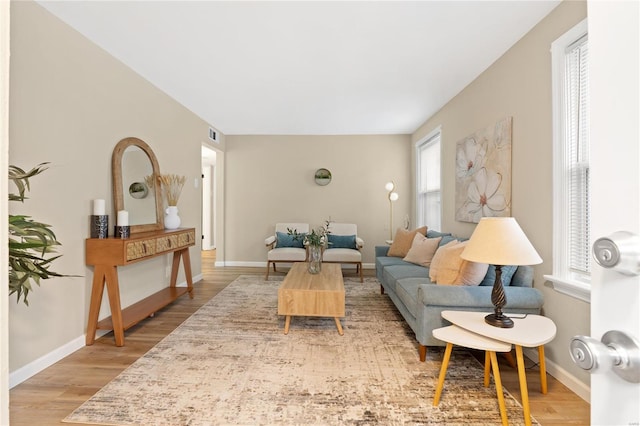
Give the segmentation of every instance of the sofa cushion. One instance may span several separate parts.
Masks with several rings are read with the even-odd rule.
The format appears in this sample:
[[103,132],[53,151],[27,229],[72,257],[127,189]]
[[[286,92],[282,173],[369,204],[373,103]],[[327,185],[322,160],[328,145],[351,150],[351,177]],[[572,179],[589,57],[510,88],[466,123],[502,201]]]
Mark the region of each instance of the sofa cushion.
[[382,257],[377,257],[376,260],[377,267],[384,268],[391,265],[403,265],[407,263],[402,260],[402,259],[397,257],[381,256]]
[[295,239],[293,235],[282,232],[276,232],[276,247],[281,248],[286,247],[303,248],[303,242],[305,234],[298,234]]
[[457,238],[451,235],[447,235],[442,237],[439,243],[439,247],[441,247],[453,241],[456,241],[461,242]]
[[414,237],[418,232],[425,236],[427,232],[427,228],[425,225],[424,227],[418,228],[412,231],[405,230],[401,228],[398,228],[388,252],[388,256],[394,256],[404,258],[407,254],[413,242]]
[[[503,287],[510,286],[513,276],[518,268],[519,267],[511,265],[507,265],[502,267],[502,276],[501,274],[502,282]],[[482,286],[493,286],[495,281],[495,265],[489,265],[487,272],[484,278],[480,284]]]
[[444,233],[436,231],[430,230],[430,228],[427,232],[426,237],[429,238],[443,237],[448,236],[452,236],[452,234],[450,233]]
[[383,279],[395,292],[397,281],[406,278],[419,278],[425,282],[429,282],[428,273],[429,275],[429,268],[423,267],[405,262],[401,264],[387,266],[383,270]]
[[357,249],[356,240],[356,235],[340,235],[328,234],[329,248],[334,249],[340,248],[349,249]]
[[432,284],[421,278],[407,278],[396,281],[396,293],[399,299],[404,303],[407,308],[415,317],[417,314],[419,308],[418,297],[418,287],[421,285]]
[[405,261],[427,267],[429,266],[436,251],[438,249],[439,243],[442,237],[432,238],[427,238],[420,233],[416,233],[411,247],[408,253],[403,259]]

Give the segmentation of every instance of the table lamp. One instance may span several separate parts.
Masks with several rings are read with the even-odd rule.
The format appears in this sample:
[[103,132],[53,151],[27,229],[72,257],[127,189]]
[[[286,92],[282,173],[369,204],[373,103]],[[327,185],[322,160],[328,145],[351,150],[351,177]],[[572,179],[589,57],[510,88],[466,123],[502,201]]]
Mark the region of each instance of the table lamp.
[[514,217],[486,217],[481,219],[470,238],[464,250],[461,254],[461,258],[468,261],[495,265],[495,280],[491,295],[491,301],[495,308],[494,313],[485,316],[485,322],[496,327],[511,328],[514,324],[512,320],[502,313],[502,307],[507,303],[502,282],[502,266],[509,265],[529,265],[540,264],[542,260],[516,221]]

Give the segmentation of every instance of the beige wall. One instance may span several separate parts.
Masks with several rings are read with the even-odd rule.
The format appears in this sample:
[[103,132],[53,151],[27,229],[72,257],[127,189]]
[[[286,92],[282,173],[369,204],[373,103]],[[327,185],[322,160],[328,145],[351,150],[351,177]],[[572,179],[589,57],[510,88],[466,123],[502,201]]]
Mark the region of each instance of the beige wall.
[[535,286],[543,292],[545,297],[544,314],[554,320],[558,328],[557,338],[547,346],[547,355],[550,360],[585,384],[589,383],[589,375],[574,365],[570,358],[568,349],[569,339],[576,334],[589,334],[589,304],[553,291],[550,283],[545,282],[543,275],[552,272],[552,136],[551,69],[550,44],[558,37],[586,17],[586,2],[563,2],[529,33],[480,76],[416,131],[412,137],[413,141],[417,141],[437,126],[442,125],[443,199],[443,229],[464,236],[469,236],[476,225],[456,221],[454,204],[455,186],[455,143],[476,130],[482,129],[507,116],[513,116],[512,153],[512,214],[518,221],[545,262],[536,267]]
[[[115,221],[111,191],[111,152],[117,142],[124,137],[135,136],[147,142],[155,152],[162,172],[188,176],[179,205],[183,226],[196,227],[196,236],[200,231],[201,200],[200,189],[195,189],[194,180],[200,176],[201,145],[207,138],[209,125],[35,3],[15,1],[11,8],[10,134],[9,163],[28,168],[40,162],[51,162],[49,170],[32,179],[32,190],[25,204],[10,203],[11,213],[25,213],[52,225],[62,246],[59,251],[63,256],[54,263],[53,270],[81,277],[46,280],[29,295],[30,307],[15,303],[14,295],[10,300],[10,368],[12,372],[82,336],[85,331],[93,269],[84,265],[84,241],[89,235],[89,220],[92,199],[106,198],[111,227]],[[126,306],[164,286],[168,281],[165,272],[169,259],[162,257],[120,269],[122,304]],[[194,276],[201,273],[200,255],[191,256]],[[100,317],[109,313],[105,302]],[[198,253],[199,245],[191,251]]]
[[[358,224],[358,234],[366,241],[362,262],[374,264],[374,246],[382,244],[389,238],[389,203],[384,185],[388,180],[396,181],[400,198],[394,205],[394,227],[400,226],[410,206],[410,137],[406,135],[383,136],[227,136],[226,163],[226,190],[225,209],[226,215],[225,244],[227,264],[245,264],[266,265],[265,237],[273,233],[276,222],[305,222],[316,228],[329,218],[338,222],[351,222]],[[317,186],[314,181],[314,173],[319,168],[328,168],[332,173],[332,182],[326,186]]]
[[[505,116],[513,116],[513,213],[546,262],[536,268],[536,285],[545,295],[545,313],[558,324],[558,338],[548,346],[547,355],[556,365],[588,384],[588,376],[571,364],[566,344],[573,334],[589,334],[589,306],[553,291],[541,276],[551,271],[551,85],[549,48],[552,41],[587,15],[585,3],[565,2],[459,95],[410,136],[228,136],[219,146],[218,181],[225,184],[218,189],[218,222],[218,260],[223,263],[264,265],[266,252],[263,241],[278,221],[304,221],[316,226],[328,219],[358,223],[360,236],[365,239],[364,263],[374,263],[373,247],[389,237],[389,205],[383,185],[389,180],[397,182],[400,199],[394,205],[394,228],[401,225],[406,214],[413,214],[413,144],[439,124],[442,130],[444,172],[443,229],[468,237],[474,226],[453,220],[455,142]],[[184,226],[200,227],[200,192],[192,183],[200,174],[200,148],[209,133],[207,124],[33,2],[12,2],[11,37],[10,163],[26,167],[48,160],[52,168],[33,180],[31,199],[22,206],[10,205],[13,213],[25,212],[52,224],[62,245],[55,270],[83,277],[47,280],[30,295],[30,308],[10,302],[10,370],[15,370],[80,337],[85,331],[92,270],[84,265],[84,249],[92,198],[105,198],[111,210],[110,158],[113,147],[122,137],[135,136],[147,141],[156,153],[162,171],[188,176],[179,205]],[[167,259],[162,258],[124,268],[121,272],[123,305],[129,304],[165,285]],[[322,188],[312,181],[315,169],[324,167],[333,171],[333,182]],[[192,256],[194,275],[201,272],[199,256]],[[101,317],[109,312],[104,305]]]

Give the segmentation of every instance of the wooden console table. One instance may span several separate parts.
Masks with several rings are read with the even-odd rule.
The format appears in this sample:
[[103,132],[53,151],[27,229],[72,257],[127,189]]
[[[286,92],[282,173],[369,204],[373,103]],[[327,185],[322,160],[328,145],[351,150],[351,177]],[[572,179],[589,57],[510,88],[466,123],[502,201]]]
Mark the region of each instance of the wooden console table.
[[[195,245],[195,228],[185,228],[170,231],[166,230],[137,233],[126,239],[114,238],[100,239],[92,238],[86,239],[86,265],[94,265],[92,289],[86,337],[86,345],[93,345],[97,329],[113,330],[116,346],[124,346],[124,331],[166,306],[188,291],[191,298],[193,286],[189,251],[189,247]],[[117,267],[147,260],[173,252],[173,259],[170,286],[124,309],[121,309]],[[98,322],[99,313],[105,284],[107,288],[109,302],[112,316]],[[181,258],[183,263],[187,287],[175,287]]]

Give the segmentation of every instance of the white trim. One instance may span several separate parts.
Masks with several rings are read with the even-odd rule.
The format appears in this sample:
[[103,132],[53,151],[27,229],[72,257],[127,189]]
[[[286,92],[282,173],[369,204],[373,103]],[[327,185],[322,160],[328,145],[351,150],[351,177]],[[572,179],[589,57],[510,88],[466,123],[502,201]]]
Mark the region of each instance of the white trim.
[[590,303],[591,288],[590,285],[574,280],[565,279],[554,275],[544,275],[545,280],[552,282],[554,290],[585,302]]
[[430,139],[431,139],[439,133],[442,134],[442,125],[439,125],[435,128],[425,136],[417,141],[415,145],[416,150],[418,147],[426,142]]
[[[546,369],[548,373],[585,401],[590,403],[591,393],[591,388],[586,384],[574,376],[557,364],[545,357]],[[523,353],[530,359],[537,362],[538,358],[538,352],[536,348],[523,348]]]
[[9,79],[10,69],[10,2],[0,1],[0,159],[0,220],[4,224],[0,229],[0,240],[4,241],[0,248],[0,256],[3,260],[0,264],[1,287],[0,292],[0,424],[8,424],[10,419],[9,412],[9,383],[10,379],[9,366],[9,327],[8,262],[4,259],[8,259],[8,245],[4,244],[8,239],[8,190],[9,186],[8,171],[9,137],[9,99],[10,83]]
[[[78,337],[54,350],[48,353],[11,373],[9,377],[9,387],[12,388],[52,365],[86,345],[86,339],[84,335]],[[103,330],[102,333],[106,335],[109,331]]]
[[[86,345],[86,334],[78,337],[46,354],[30,363],[10,373],[9,378],[9,387],[10,389],[16,386],[52,365]],[[98,330],[95,338],[99,338],[111,332],[111,330]],[[195,283],[203,279],[202,273],[194,276],[192,281]],[[186,280],[175,285],[178,287],[187,287]]]
[[[428,144],[430,140],[439,135],[440,151],[440,157],[442,160],[442,151],[443,147],[442,140],[442,125],[438,125],[426,135],[414,144],[415,170],[415,190],[414,195],[415,207],[414,216],[417,222],[419,215],[419,209],[418,202],[419,191],[418,187],[419,185],[418,178],[420,162],[420,148],[424,145]],[[442,194],[443,170],[442,163],[440,166],[440,221],[442,222],[443,213],[442,210]]]
[[559,256],[558,253],[567,253],[568,236],[564,234],[567,214],[565,202],[567,196],[564,185],[556,184],[565,181],[564,158],[565,153],[564,140],[565,130],[564,125],[565,121],[564,116],[565,111],[564,104],[565,80],[564,82],[566,48],[588,32],[587,19],[585,19],[551,43],[552,68],[551,72],[552,80],[553,151],[553,198],[552,202],[553,208],[552,275],[545,275],[545,279],[554,283],[554,290],[586,302],[590,304],[590,285],[569,278],[565,276],[568,269],[567,259],[563,256]]

